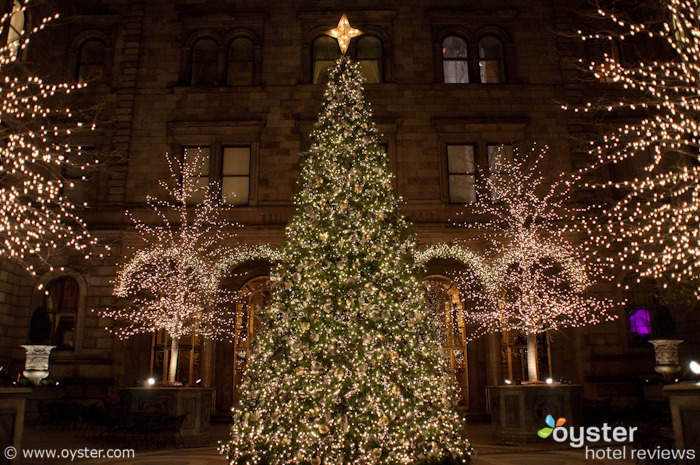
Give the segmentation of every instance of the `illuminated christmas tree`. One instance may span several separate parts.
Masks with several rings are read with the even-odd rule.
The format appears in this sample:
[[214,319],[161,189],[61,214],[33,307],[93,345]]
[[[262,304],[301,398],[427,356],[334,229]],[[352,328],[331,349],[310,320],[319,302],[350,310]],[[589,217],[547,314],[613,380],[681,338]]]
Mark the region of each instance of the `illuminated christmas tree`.
[[565,237],[566,225],[572,219],[572,212],[567,205],[570,187],[566,182],[547,183],[538,168],[546,153],[546,148],[539,151],[533,148],[529,154],[521,157],[516,146],[511,160],[508,152],[501,146],[486,183],[490,196],[479,196],[474,204],[469,205],[469,213],[481,220],[465,222],[461,226],[492,231],[486,235],[489,245],[488,256],[499,257],[487,268],[481,266],[462,274],[458,279],[462,292],[470,303],[464,321],[478,325],[471,337],[477,337],[487,333],[515,330],[528,335],[528,373],[531,380],[537,380],[536,335],[542,332],[597,323],[614,318],[607,313],[614,306],[611,300],[598,298],[585,294],[592,284],[591,270],[582,257],[582,250]]
[[[638,273],[640,280],[646,277],[681,280],[697,278],[700,262],[700,246],[697,231],[700,226],[700,148],[698,112],[700,105],[700,31],[697,1],[693,0],[668,0],[661,3],[665,10],[660,13],[667,21],[651,20],[647,26],[598,9],[600,15],[611,20],[621,32],[617,35],[588,35],[578,31],[583,40],[599,39],[608,42],[610,52],[605,54],[603,61],[590,63],[588,68],[596,77],[620,89],[616,100],[590,103],[573,111],[589,113],[608,113],[614,117],[622,113],[629,122],[592,142],[590,152],[595,161],[580,174],[587,180],[591,171],[604,165],[621,165],[629,173],[614,182],[585,184],[596,189],[613,190],[622,198],[611,207],[600,206],[604,213],[588,223],[586,233],[590,238],[591,253],[601,261]],[[647,41],[657,41],[668,58],[660,60],[625,61],[621,52],[623,43],[638,40],[640,36]],[[639,173],[634,173],[635,163]]]
[[117,276],[114,295],[128,300],[124,307],[102,311],[104,317],[125,321],[129,324],[112,330],[122,339],[138,333],[148,333],[160,330],[166,331],[171,340],[171,346],[168,381],[175,382],[178,358],[178,341],[182,336],[195,335],[213,339],[234,337],[232,329],[235,319],[228,309],[235,297],[219,287],[221,276],[228,269],[219,265],[223,262],[230,262],[230,256],[241,255],[219,244],[230,242],[232,235],[230,228],[235,226],[222,219],[222,208],[217,198],[218,184],[200,185],[199,174],[205,161],[198,153],[181,162],[168,156],[171,178],[171,183],[159,182],[168,191],[171,199],[162,200],[149,196],[146,201],[160,220],[160,224],[152,225],[145,223],[127,212],[146,245],[125,262]]
[[469,462],[469,444],[463,437],[463,421],[458,414],[456,384],[442,356],[437,332],[423,299],[423,285],[414,275],[416,243],[391,188],[391,174],[364,96],[358,64],[342,56],[330,70],[322,109],[313,132],[310,152],[303,155],[296,214],[287,227],[282,260],[271,272],[272,299],[261,316],[262,324],[241,389],[242,401],[234,409],[231,441],[221,447],[232,463],[387,464],[428,462],[442,459]]
[[82,124],[76,121],[70,110],[61,105],[58,97],[82,86],[65,84],[49,84],[36,77],[28,76],[18,60],[33,34],[44,28],[47,22],[57,17],[45,18],[34,28],[25,27],[26,4],[16,2],[12,12],[4,15],[0,21],[0,37],[6,38],[6,43],[0,49],[0,99],[2,103],[0,110],[0,172],[0,256],[22,264],[32,275],[36,275],[35,260],[50,268],[55,254],[66,248],[76,250],[87,257],[96,241],[87,231],[83,223],[76,213],[76,208],[66,197],[66,191],[73,188],[71,181],[65,179],[66,170],[83,174],[96,161],[86,160],[87,156],[79,148],[71,147],[67,141],[69,134],[82,128]]

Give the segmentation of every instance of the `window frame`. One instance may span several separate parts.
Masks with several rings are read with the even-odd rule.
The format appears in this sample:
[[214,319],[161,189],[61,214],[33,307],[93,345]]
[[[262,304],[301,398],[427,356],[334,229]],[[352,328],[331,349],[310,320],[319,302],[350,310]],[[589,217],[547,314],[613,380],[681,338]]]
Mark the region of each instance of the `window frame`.
[[[393,53],[393,43],[391,35],[387,31],[393,30],[391,26],[395,12],[389,10],[376,12],[370,17],[360,12],[356,12],[355,17],[351,18],[352,26],[362,30],[363,34],[350,42],[346,55],[353,58],[357,57],[357,45],[359,38],[371,36],[379,40],[381,44],[382,54],[382,81],[378,83],[367,83],[371,85],[389,83],[394,82]],[[310,84],[322,84],[314,81],[313,42],[320,37],[325,36],[327,31],[336,27],[337,23],[323,23],[328,18],[327,11],[321,12],[306,12],[299,15],[306,33],[303,40],[302,55],[301,81]]]
[[[364,34],[357,38],[354,49],[355,54],[354,55],[355,59],[360,65],[360,71],[362,68],[362,62],[376,62],[378,71],[378,81],[374,82],[370,82],[367,78],[367,76],[363,76],[366,84],[377,84],[385,82],[384,79],[384,48],[382,39],[372,34]],[[368,39],[376,40],[379,44],[379,53],[381,55],[377,58],[372,58],[360,59],[360,45],[362,41]]]
[[[445,148],[446,155],[445,160],[447,165],[446,169],[447,175],[448,197],[448,203],[460,205],[476,203],[480,198],[478,190],[478,167],[476,145],[475,143],[458,144],[448,143]],[[450,147],[470,147],[472,151],[472,160],[471,160],[473,171],[461,173],[454,173],[450,171]],[[473,181],[472,187],[473,201],[459,201],[453,200],[451,193],[451,180],[453,176],[467,177],[471,177]]]
[[[506,67],[506,49],[505,44],[501,37],[492,33],[485,33],[480,36],[477,41],[478,55],[478,68],[479,82],[483,84],[503,84],[508,82]],[[492,38],[497,41],[500,46],[500,57],[482,57],[482,50],[486,50],[482,46],[482,41],[489,38]],[[482,71],[488,63],[499,63],[499,71],[500,79],[497,81],[488,81],[484,79],[485,73]]]
[[[244,145],[240,144],[233,145],[221,144],[220,171],[221,175],[219,181],[220,185],[219,198],[223,205],[230,206],[250,206],[251,184],[252,158],[252,147],[248,144]],[[243,175],[235,174],[233,175],[224,173],[224,167],[226,152],[227,148],[248,148],[248,175]],[[243,203],[226,202],[225,198],[224,185],[224,180],[227,178],[246,178],[248,181],[248,190],[247,201]]]
[[[442,83],[449,84],[467,84],[472,83],[470,68],[470,58],[472,55],[469,42],[466,38],[458,34],[448,34],[443,37],[440,43],[441,59]],[[445,62],[463,62],[466,67],[466,82],[448,82],[445,72]],[[464,42],[466,50],[466,56],[462,59],[448,57],[447,59],[445,56],[445,41],[450,38],[456,38]]]
[[[227,41],[225,62],[226,66],[225,78],[226,86],[237,87],[254,85],[256,81],[256,46],[255,41],[248,36],[244,35],[237,35]],[[250,67],[250,79],[245,83],[231,83],[231,74],[232,63],[249,63]],[[231,53],[234,42],[238,41],[243,40],[250,42],[250,54],[251,52],[250,60],[245,61],[243,60],[239,60],[233,61],[231,58]]]
[[[223,147],[240,146],[250,146],[250,175],[248,199],[248,205],[235,205],[235,208],[244,208],[258,205],[258,195],[260,135],[264,122],[256,120],[249,121],[225,121],[213,123],[185,122],[172,123],[168,126],[171,140],[172,153],[183,154],[183,147],[197,147],[210,146],[209,177],[211,181],[221,181],[223,157]],[[216,198],[221,199],[221,190]]]
[[[87,283],[84,276],[67,267],[60,271],[50,271],[39,278],[39,286],[35,287],[31,297],[30,306],[31,311],[27,315],[28,320],[35,309],[46,304],[46,291],[49,284],[57,280],[63,278],[71,278],[77,283],[79,292],[78,297],[77,313],[75,317],[74,338],[72,347],[62,348],[53,351],[57,359],[70,359],[80,356],[83,350],[83,346],[86,314],[87,312]],[[52,320],[52,340],[53,342],[55,327],[55,320]]]
[[[333,64],[342,54],[340,48],[336,39],[326,35],[322,35],[314,38],[311,44],[311,74],[312,84],[323,84],[327,83],[328,71]],[[338,52],[337,57],[333,59],[321,58],[316,58],[316,44],[322,40],[329,43],[333,42]],[[328,62],[328,64],[322,71],[317,72],[316,64],[320,62]]]
[[[85,39],[80,42],[77,48],[76,59],[74,70],[74,81],[81,84],[85,83],[102,81],[106,79],[107,65],[107,52],[108,46],[106,42],[102,37],[93,36]],[[101,63],[83,63],[83,54],[86,44],[91,42],[97,42],[101,43],[103,47]],[[98,64],[101,68],[101,74],[96,77],[92,77],[86,81],[81,75],[82,66],[94,66]]]
[[[189,78],[188,82],[190,87],[202,88],[206,88],[218,86],[220,83],[220,66],[221,44],[217,37],[206,34],[198,37],[192,42],[189,52],[190,55],[189,60],[190,65],[189,70]],[[195,54],[197,45],[205,41],[213,42],[216,51],[214,55],[214,59],[206,62],[202,60],[202,63],[209,63],[209,65],[213,64],[213,74],[211,83],[202,83],[195,80],[195,72],[196,68],[195,64],[200,62],[195,60]]]
[[[492,179],[494,174],[500,174],[507,173],[507,170],[501,170],[495,171],[494,166],[491,162],[491,157],[490,148],[495,147],[497,154],[501,147],[510,147],[510,162],[514,162],[514,152],[515,144],[511,143],[486,143],[486,148],[485,152],[486,158],[486,165],[488,168],[488,178]],[[498,203],[502,201],[502,199],[496,198],[494,190],[490,190],[489,195],[491,203]],[[495,156],[493,160],[496,160]]]

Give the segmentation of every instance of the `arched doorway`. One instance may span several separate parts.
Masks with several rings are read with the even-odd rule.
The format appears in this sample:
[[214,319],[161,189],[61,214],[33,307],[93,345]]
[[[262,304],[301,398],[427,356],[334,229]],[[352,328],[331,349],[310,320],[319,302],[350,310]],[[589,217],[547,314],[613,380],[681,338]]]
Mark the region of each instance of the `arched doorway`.
[[238,389],[250,358],[251,344],[260,327],[259,314],[270,295],[269,276],[260,276],[247,281],[238,292],[238,298],[235,304],[235,337],[233,345],[234,354],[233,373],[233,404],[238,403],[239,399]]
[[431,275],[424,278],[427,291],[425,296],[427,304],[435,313],[441,323],[441,331],[443,352],[449,361],[450,367],[455,376],[459,389],[460,398],[459,403],[459,409],[469,410],[469,376],[468,378],[466,331],[464,319],[464,303],[460,292],[456,284],[450,279],[441,275]]

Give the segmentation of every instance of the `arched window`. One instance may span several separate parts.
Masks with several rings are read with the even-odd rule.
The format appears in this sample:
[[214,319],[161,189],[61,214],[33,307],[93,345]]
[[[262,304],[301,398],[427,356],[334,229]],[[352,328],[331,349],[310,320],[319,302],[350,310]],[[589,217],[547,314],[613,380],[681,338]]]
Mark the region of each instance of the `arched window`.
[[105,43],[100,39],[88,39],[82,43],[79,49],[75,78],[79,83],[83,83],[96,80],[102,78],[104,74],[105,58]]
[[500,40],[493,36],[483,36],[479,42],[479,62],[480,82],[485,83],[500,83],[505,82],[505,76],[504,61],[503,46]]
[[327,70],[335,61],[340,55],[340,50],[336,39],[328,36],[323,36],[318,38],[313,42],[312,53],[312,65],[313,77],[312,82],[315,83],[325,82],[327,79]]
[[228,57],[227,85],[250,85],[253,83],[254,61],[254,45],[252,41],[247,38],[240,37],[235,39],[229,44]]
[[25,13],[22,2],[18,0],[13,0],[12,9],[7,39],[7,45],[12,55],[15,56],[19,53],[21,41],[21,35],[25,25]]
[[357,50],[357,61],[359,62],[361,72],[367,83],[376,83],[383,82],[383,56],[382,43],[378,38],[370,36],[365,36],[358,41]]
[[214,39],[210,38],[203,38],[196,41],[192,48],[191,75],[191,86],[212,86],[216,84],[217,67],[218,45]]
[[453,36],[449,36],[444,39],[442,44],[443,64],[443,74],[445,83],[468,83],[469,79],[468,66],[467,45],[465,41],[459,37]]
[[51,344],[59,348],[70,349],[74,348],[75,340],[76,323],[79,305],[80,288],[78,283],[73,277],[62,277],[52,281],[47,285],[44,301],[44,306],[49,313],[52,324]]

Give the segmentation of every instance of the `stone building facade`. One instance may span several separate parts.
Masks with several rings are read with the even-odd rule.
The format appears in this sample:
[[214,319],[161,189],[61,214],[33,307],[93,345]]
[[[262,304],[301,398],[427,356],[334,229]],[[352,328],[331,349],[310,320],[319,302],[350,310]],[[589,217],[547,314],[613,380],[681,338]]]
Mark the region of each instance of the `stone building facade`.
[[[572,2],[500,1],[357,1],[349,5],[339,1],[108,0],[78,2],[58,1],[50,4],[41,1],[28,17],[30,22],[45,12],[59,10],[61,17],[34,39],[24,59],[51,79],[73,82],[87,80],[89,87],[72,95],[72,108],[99,106],[97,130],[77,137],[73,143],[109,155],[108,167],[82,185],[80,194],[89,204],[82,214],[93,232],[113,247],[109,258],[101,262],[75,259],[64,263],[66,269],[41,275],[40,283],[54,289],[54,344],[51,378],[63,380],[87,397],[115,398],[117,388],[141,383],[150,376],[161,378],[165,355],[161,335],[143,335],[121,342],[104,329],[113,323],[99,317],[98,311],[115,304],[111,291],[117,267],[139,242],[123,211],[145,212],[145,195],[159,193],[157,181],[169,175],[164,153],[180,154],[198,147],[210,155],[209,179],[230,182],[240,204],[230,209],[230,218],[245,226],[236,232],[242,243],[279,245],[286,222],[291,218],[301,151],[308,147],[308,136],[317,117],[324,88],[321,68],[333,50],[319,38],[336,24],[342,13],[371,40],[354,39],[348,53],[361,61],[370,79],[364,86],[395,176],[395,189],[405,200],[404,210],[423,245],[462,239],[477,252],[484,248],[478,231],[451,226],[451,218],[464,209],[463,196],[481,195],[492,149],[503,144],[548,144],[548,168],[553,172],[578,168],[585,162],[574,141],[585,136],[586,123],[561,109],[561,102],[578,102],[597,85],[582,84],[583,77],[572,65],[574,56],[595,53],[567,36],[577,29],[578,13]],[[550,348],[552,377],[584,383],[586,396],[630,405],[636,402],[640,380],[653,375],[653,348],[635,342],[625,308],[617,321],[552,335],[541,343]],[[522,378],[518,363],[507,368],[506,356],[521,356],[516,339],[508,352],[498,335],[466,343],[456,334],[447,350],[461,383],[464,408],[471,412],[486,412],[486,386],[507,377]],[[21,268],[4,260],[0,264],[0,362],[17,374],[21,369],[29,319],[34,309],[49,302]],[[180,379],[216,387],[216,410],[226,412],[236,397],[235,386],[248,354],[246,345],[183,340]],[[255,331],[254,307],[263,301],[269,264],[259,259],[234,268],[224,285],[234,290],[246,289],[250,300],[239,330]],[[453,259],[429,261],[425,276],[434,276],[454,296],[448,276],[466,266]],[[698,329],[697,316],[677,315],[686,359],[700,350],[690,336]],[[450,165],[451,150],[468,155],[483,172]],[[635,305],[646,305],[650,290],[637,289]],[[232,168],[231,160],[248,160],[248,168]]]

